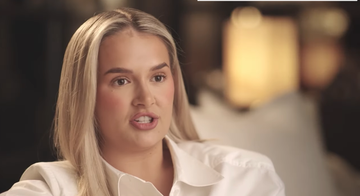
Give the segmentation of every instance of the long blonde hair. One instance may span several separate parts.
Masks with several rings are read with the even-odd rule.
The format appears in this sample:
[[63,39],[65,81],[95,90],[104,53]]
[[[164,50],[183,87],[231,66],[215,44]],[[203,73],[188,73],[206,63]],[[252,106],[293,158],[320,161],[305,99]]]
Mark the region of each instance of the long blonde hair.
[[77,176],[79,195],[84,196],[102,195],[109,196],[110,192],[104,169],[98,144],[99,136],[96,127],[96,122],[94,113],[96,101],[97,77],[98,56],[100,44],[104,38],[124,29],[129,27],[137,31],[152,34],[160,37],[168,49],[174,81],[175,89],[172,120],[168,135],[177,142],[184,140],[199,140],[198,136],[190,116],[189,106],[177,54],[176,46],[172,37],[163,24],[152,16],[143,12],[129,8],[120,9],[101,13],[89,19],[75,32],[68,45],[65,53],[61,75],[55,118],[54,119],[54,138],[55,146],[59,153],[59,159],[68,160],[75,169]]

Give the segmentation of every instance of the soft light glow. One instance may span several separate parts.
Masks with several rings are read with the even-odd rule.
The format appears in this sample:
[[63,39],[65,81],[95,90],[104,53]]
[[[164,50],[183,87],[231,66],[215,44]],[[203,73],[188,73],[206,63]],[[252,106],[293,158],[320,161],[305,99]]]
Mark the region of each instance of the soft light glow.
[[303,38],[302,51],[301,79],[303,84],[309,89],[323,89],[327,87],[335,77],[339,70],[343,61],[344,56],[340,41],[339,40],[347,30],[349,21],[347,13],[343,9],[335,7],[324,7],[322,8],[312,8],[304,10],[301,15],[300,20]]
[[302,52],[303,56],[302,65],[302,79],[304,84],[308,87],[316,89],[322,89],[328,86],[331,82],[338,72],[341,66],[343,59],[342,49],[339,45],[335,40],[331,41],[314,41],[304,44]]
[[261,104],[283,93],[297,89],[298,85],[298,66],[297,37],[295,24],[291,19],[285,18],[277,18],[263,17],[260,24],[252,28],[234,24],[233,20],[226,22],[224,29],[223,56],[224,62],[225,88],[225,96],[231,104],[237,107],[249,107]]
[[306,37],[313,36],[330,36],[338,38],[342,36],[346,31],[348,29],[349,21],[347,13],[342,8],[314,8],[308,9],[302,12],[301,17],[301,23],[303,27],[304,32]]
[[262,17],[261,13],[260,12],[257,8],[253,7],[245,7],[243,8],[239,7],[235,9],[234,9],[231,15],[231,19],[234,25],[237,25],[244,28],[253,28],[257,26],[261,23]]
[[348,27],[348,19],[347,15],[345,11],[339,8],[328,9],[324,14],[323,17],[324,22],[322,23],[325,31],[326,32],[330,35],[337,37],[339,37],[343,35],[347,29]]

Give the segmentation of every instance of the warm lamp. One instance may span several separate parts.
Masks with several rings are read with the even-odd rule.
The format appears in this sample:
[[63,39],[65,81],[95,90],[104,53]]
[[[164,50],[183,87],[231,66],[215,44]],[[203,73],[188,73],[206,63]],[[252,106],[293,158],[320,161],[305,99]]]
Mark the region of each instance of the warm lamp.
[[223,56],[225,83],[225,96],[230,103],[237,107],[252,107],[265,102],[284,93],[298,89],[298,54],[297,31],[296,26],[291,18],[281,17],[263,17],[257,9],[252,7],[246,8],[238,8],[233,11],[231,19],[224,24]]

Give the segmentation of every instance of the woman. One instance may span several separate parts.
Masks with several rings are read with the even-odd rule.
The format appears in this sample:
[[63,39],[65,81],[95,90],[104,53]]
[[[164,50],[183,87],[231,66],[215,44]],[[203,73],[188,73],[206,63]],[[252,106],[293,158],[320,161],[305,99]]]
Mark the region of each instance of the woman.
[[270,160],[264,156],[255,153],[233,148],[218,146],[197,142],[199,138],[190,117],[189,109],[174,41],[164,25],[152,16],[134,9],[124,8],[99,14],[86,21],[74,34],[66,50],[61,76],[55,121],[55,143],[62,161],[47,163],[37,163],[29,167],[18,182],[4,195],[10,196],[14,195],[95,196],[125,195],[138,196],[142,195],[151,196],[166,195],[177,196],[181,195],[192,196],[217,196],[221,195],[234,196],[244,195],[265,196],[284,196],[283,184],[277,175]]

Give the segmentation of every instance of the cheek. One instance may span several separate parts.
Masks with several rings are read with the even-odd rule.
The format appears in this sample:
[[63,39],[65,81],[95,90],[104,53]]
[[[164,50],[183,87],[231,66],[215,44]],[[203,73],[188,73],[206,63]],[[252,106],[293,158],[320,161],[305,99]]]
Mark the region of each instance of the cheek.
[[171,85],[170,84],[166,92],[166,96],[169,101],[170,99],[172,104],[174,97],[174,82],[172,82]]
[[166,101],[166,105],[171,105],[173,104],[174,96],[174,83],[172,78],[163,90],[163,99],[165,103]]
[[122,111],[126,105],[126,99],[120,96],[112,90],[99,90],[97,95],[96,106],[96,110],[98,115],[111,115],[115,113],[119,113],[119,111]]

